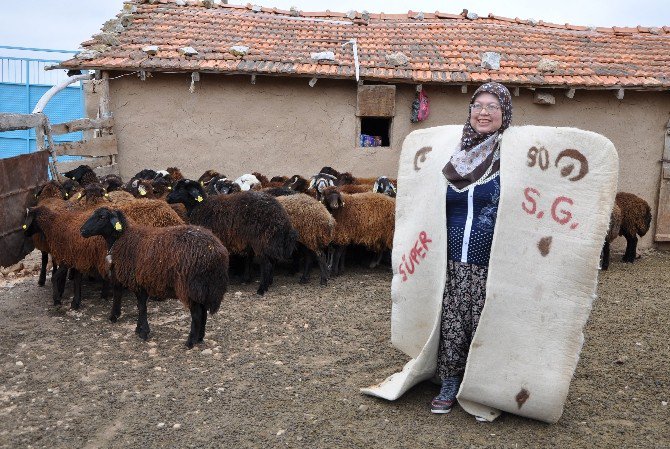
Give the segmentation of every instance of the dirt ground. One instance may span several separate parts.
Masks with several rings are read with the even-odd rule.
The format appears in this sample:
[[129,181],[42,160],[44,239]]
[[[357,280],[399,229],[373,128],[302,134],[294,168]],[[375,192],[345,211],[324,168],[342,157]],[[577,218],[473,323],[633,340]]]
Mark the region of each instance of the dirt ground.
[[416,387],[395,403],[361,395],[358,388],[375,383],[401,368],[408,358],[390,345],[390,270],[357,267],[321,288],[315,271],[311,285],[297,285],[297,279],[280,272],[266,297],[255,296],[256,285],[232,284],[219,313],[208,321],[206,343],[189,351],[185,347],[190,318],[177,300],[149,303],[150,341],[143,342],[134,335],[136,307],[129,294],[124,299],[124,314],[116,325],[107,320],[110,304],[100,299],[98,285],[85,284],[82,311],[70,312],[68,299],[60,309],[51,305],[50,284],[38,288],[36,274],[2,280],[0,291],[0,447],[90,448],[155,447],[233,447],[365,448],[444,447],[473,448],[670,448],[670,303],[670,253],[648,252],[632,266],[614,261],[609,271],[600,274],[599,294],[586,329],[586,341],[561,420],[553,426],[507,414],[493,423],[481,424],[457,407],[450,415],[431,415],[427,405],[439,387],[427,382]]

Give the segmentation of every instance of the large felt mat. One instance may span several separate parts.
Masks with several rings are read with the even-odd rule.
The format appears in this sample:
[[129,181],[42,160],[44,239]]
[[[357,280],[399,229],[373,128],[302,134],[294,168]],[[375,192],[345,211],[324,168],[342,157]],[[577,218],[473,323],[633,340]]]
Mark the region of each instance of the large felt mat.
[[[472,343],[464,377],[458,397],[460,404],[467,412],[493,420],[503,411],[555,423],[560,417],[583,342],[583,328],[589,315],[596,290],[599,258],[617,186],[618,160],[615,148],[609,140],[598,134],[570,128],[523,126],[506,129],[501,144],[501,195],[489,269],[486,303]],[[412,132],[405,140],[399,164],[393,261],[394,273],[392,284],[392,344],[412,358],[401,370],[380,383],[360,391],[389,400],[397,399],[412,386],[435,375],[442,297],[446,275],[446,226],[445,205],[446,183],[441,170],[460,140],[462,126],[444,126]]]

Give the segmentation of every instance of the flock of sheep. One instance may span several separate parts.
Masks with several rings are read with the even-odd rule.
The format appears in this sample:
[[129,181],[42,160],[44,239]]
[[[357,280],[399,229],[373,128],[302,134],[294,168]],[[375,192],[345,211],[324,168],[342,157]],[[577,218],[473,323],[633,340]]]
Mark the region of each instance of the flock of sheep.
[[360,178],[325,167],[309,180],[300,176],[267,178],[259,173],[245,175],[233,181],[216,172],[207,171],[197,181],[185,179],[176,167],[164,171],[142,170],[125,184],[116,174],[98,178],[89,166],[81,166],[65,174],[65,182],[51,181],[36,191],[37,205],[28,210],[24,231],[42,253],[42,267],[38,283],[45,284],[48,253],[53,258],[52,295],[55,306],[60,304],[68,274],[74,285],[73,309],[80,308],[82,275],[103,279],[103,298],[112,292],[113,302],[110,320],[115,322],[121,314],[121,296],[125,287],[136,295],[139,310],[136,331],[146,341],[150,331],[147,315],[147,298],[177,297],[191,313],[191,330],[186,344],[190,348],[203,341],[207,316],[217,311],[227,287],[232,256],[243,263],[243,281],[250,282],[252,260],[260,265],[260,284],[256,293],[263,295],[272,283],[274,265],[282,260],[302,264],[301,283],[307,283],[314,260],[319,264],[321,284],[326,284],[329,276],[342,273],[347,245],[361,245],[377,253],[373,266],[379,263],[383,253],[391,249],[395,222],[395,181],[385,178]]
[[[251,282],[253,260],[260,266],[260,282],[257,292],[261,296],[271,287],[275,263],[292,260],[294,268],[303,267],[299,283],[308,283],[313,262],[318,263],[321,284],[343,272],[346,248],[351,245],[360,245],[377,254],[370,267],[378,266],[384,253],[392,248],[395,220],[395,181],[386,177],[360,178],[325,167],[309,180],[300,176],[267,178],[259,173],[245,174],[234,181],[209,169],[197,181],[185,179],[177,167],[165,171],[143,170],[125,184],[117,174],[98,178],[90,167],[83,165],[65,174],[65,182],[50,181],[35,192],[37,205],[29,209],[24,227],[25,233],[42,253],[42,266],[38,283],[44,286],[49,253],[53,259],[52,294],[54,305],[60,304],[68,274],[74,285],[73,309],[80,308],[82,276],[95,276],[103,281],[102,297],[114,296],[110,319],[114,323],[121,315],[121,298],[124,288],[134,293],[138,302],[137,334],[145,341],[148,337],[147,299],[177,297],[191,313],[191,328],[187,343],[189,348],[203,341],[207,315],[217,312],[227,287],[232,259],[242,265],[244,282]],[[632,263],[636,256],[637,235],[643,236],[650,227],[651,210],[647,202],[632,194],[620,192],[617,196],[603,250],[603,270],[609,266],[609,243],[619,235],[625,236],[628,245],[623,260]]]

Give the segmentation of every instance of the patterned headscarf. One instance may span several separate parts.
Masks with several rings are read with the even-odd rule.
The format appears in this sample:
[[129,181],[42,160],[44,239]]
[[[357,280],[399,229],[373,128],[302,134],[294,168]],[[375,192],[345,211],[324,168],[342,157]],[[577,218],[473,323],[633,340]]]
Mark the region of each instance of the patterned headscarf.
[[471,113],[470,109],[464,127],[459,149],[453,154],[450,160],[443,169],[443,173],[449,182],[456,188],[461,190],[476,182],[485,175],[498,171],[500,165],[497,150],[500,136],[510,125],[512,118],[512,108],[511,95],[508,89],[500,83],[490,82],[479,87],[473,95],[470,102],[470,107],[479,94],[486,92],[496,96],[501,104],[502,122],[501,127],[493,133],[480,134],[470,125]]

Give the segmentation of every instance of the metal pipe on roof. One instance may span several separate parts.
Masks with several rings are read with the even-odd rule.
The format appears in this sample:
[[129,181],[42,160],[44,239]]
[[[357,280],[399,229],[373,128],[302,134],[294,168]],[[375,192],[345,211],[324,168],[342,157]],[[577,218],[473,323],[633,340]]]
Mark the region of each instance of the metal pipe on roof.
[[355,73],[356,81],[359,81],[359,75],[360,71],[359,68],[359,64],[357,42],[356,38],[352,38],[347,42],[342,45],[342,49],[343,48],[351,43],[354,55]]

